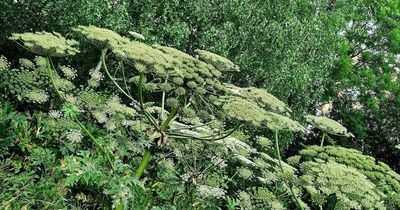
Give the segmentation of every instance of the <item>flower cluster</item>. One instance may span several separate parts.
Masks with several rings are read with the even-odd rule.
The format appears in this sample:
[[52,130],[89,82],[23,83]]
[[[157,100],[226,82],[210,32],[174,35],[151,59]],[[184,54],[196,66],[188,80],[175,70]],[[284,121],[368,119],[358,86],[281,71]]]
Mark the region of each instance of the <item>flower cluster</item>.
[[44,56],[57,57],[61,57],[70,55],[74,55],[80,51],[74,47],[79,43],[74,40],[65,39],[61,34],[55,32],[51,33],[45,32],[37,32],[35,33],[30,33],[14,34],[8,39],[16,41],[21,41],[24,46],[31,51],[37,54]]
[[338,200],[337,204],[337,208],[342,209],[385,209],[383,202],[384,195],[380,193],[376,190],[376,186],[357,170],[351,167],[348,167],[344,165],[333,162],[319,163],[307,161],[301,164],[301,169],[303,173],[302,179],[306,185],[305,189],[310,195],[312,201],[316,206],[325,204],[329,195],[335,194]]
[[187,94],[189,92],[194,93],[203,94],[207,91],[224,91],[226,88],[217,80],[221,75],[221,70],[212,65],[202,61],[174,48],[156,45],[150,45],[137,41],[131,41],[109,30],[90,26],[79,26],[75,31],[80,33],[96,44],[101,46],[110,48],[115,55],[129,64],[137,70],[136,72],[127,72],[127,76],[131,77],[130,81],[138,85],[139,79],[137,72],[145,72],[145,79],[150,82],[143,84],[144,90],[148,92],[155,92],[160,90],[168,93],[171,89],[175,89],[168,98]]
[[23,92],[21,96],[26,99],[26,100],[34,103],[38,103],[41,104],[47,102],[49,98],[48,94],[44,91],[39,89],[34,89],[36,90],[27,90]]
[[243,88],[230,84],[224,84],[227,88],[228,92],[233,95],[242,97],[248,100],[250,100],[257,104],[261,107],[267,110],[278,113],[282,113],[291,112],[290,108],[283,102],[271,94],[266,91],[266,90],[253,87]]
[[266,111],[250,101],[244,99],[240,97],[232,96],[224,96],[226,97],[222,97],[216,102],[217,106],[218,104],[222,104],[222,108],[228,117],[238,120],[251,123],[257,126],[261,125],[261,124],[265,119]]
[[308,115],[304,117],[307,121],[307,122],[321,130],[329,134],[336,135],[343,135],[348,137],[352,137],[353,135],[347,131],[347,128],[346,128],[336,121],[326,117],[320,116],[316,116]]
[[63,73],[65,77],[71,80],[76,78],[77,75],[77,71],[73,68],[72,68],[69,66],[61,66],[61,68],[60,68]]
[[251,123],[256,126],[265,125],[270,129],[275,131],[286,130],[293,132],[298,132],[305,133],[306,129],[301,125],[297,122],[283,115],[272,112],[267,111],[259,106],[251,100],[246,99],[238,96],[222,96],[214,103],[217,105],[222,105],[222,108],[227,116],[237,120]]
[[62,114],[60,111],[56,110],[50,110],[48,114],[49,116],[55,119],[59,118],[63,115]]
[[394,171],[387,165],[370,156],[364,155],[359,151],[357,150],[340,147],[330,146],[321,147],[317,146],[312,146],[300,151],[300,156],[295,156],[289,159],[295,164],[297,164],[301,161],[316,161],[314,160],[333,161],[357,169],[361,173],[365,175],[368,179],[376,185],[378,189],[387,196],[386,203],[389,206],[393,206],[393,208],[400,208],[400,175]]
[[80,131],[76,130],[72,130],[67,133],[66,138],[72,143],[80,143],[83,138],[83,134]]
[[233,62],[226,58],[221,56],[214,53],[209,52],[204,50],[200,50],[198,49],[194,51],[198,54],[198,55],[200,59],[201,60],[214,66],[222,71],[239,71],[239,67],[233,63]]
[[[41,64],[43,57],[37,57],[34,62],[27,59],[22,58],[18,61],[20,61],[20,67],[11,69],[6,71],[0,71],[0,80],[7,93],[11,95],[9,96],[15,97],[19,100],[24,100],[35,103],[43,103],[49,100],[49,92],[45,91],[48,84],[48,77],[46,71]],[[9,64],[3,56],[1,60],[4,60],[5,68],[9,68]]]
[[286,104],[278,99],[274,96],[266,91],[266,90],[253,87],[248,87],[250,88],[240,88],[239,93],[240,91],[240,94],[247,98],[251,99],[259,104],[263,108],[271,111],[280,113],[291,112],[290,108],[288,108]]
[[130,40],[121,36],[117,33],[111,30],[97,27],[93,26],[79,26],[73,29],[73,30],[83,35],[95,45],[101,49],[110,48],[117,45],[122,44]]
[[296,132],[305,133],[306,131],[306,129],[301,125],[297,122],[285,116],[271,112],[266,112],[265,117],[267,123],[267,127],[271,129],[272,130],[276,130],[278,131],[282,130],[286,130],[292,132]]
[[242,204],[245,209],[262,209],[281,210],[286,209],[285,207],[276,195],[269,190],[268,188],[260,187],[251,187],[253,188],[249,188],[245,191],[241,191],[238,193],[238,197]]
[[226,194],[226,190],[223,189],[218,187],[213,187],[205,185],[199,185],[197,188],[197,192],[201,195],[205,197],[213,197],[219,199],[224,199]]
[[9,69],[10,65],[6,57],[2,56],[0,56],[0,72],[5,70]]
[[89,71],[89,75],[92,77],[88,80],[88,86],[92,88],[95,88],[99,86],[101,81],[102,81],[104,77],[102,73],[101,73],[99,69],[95,68],[97,69],[92,69]]

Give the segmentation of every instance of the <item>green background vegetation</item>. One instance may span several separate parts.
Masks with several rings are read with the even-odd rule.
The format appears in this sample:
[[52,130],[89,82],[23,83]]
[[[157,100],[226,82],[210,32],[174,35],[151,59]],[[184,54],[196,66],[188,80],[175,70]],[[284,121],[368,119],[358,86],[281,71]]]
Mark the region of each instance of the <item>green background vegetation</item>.
[[[0,2],[0,55],[4,55],[14,68],[21,63],[20,58],[34,59],[33,55],[8,39],[12,33],[55,31],[79,41],[81,53],[73,59],[63,58],[59,60],[82,69],[76,83],[82,84],[90,78],[89,70],[98,64],[99,53],[86,41],[70,29],[79,25],[93,25],[113,30],[127,36],[129,31],[135,31],[146,37],[145,43],[169,46],[193,55],[196,49],[207,50],[228,58],[240,67],[240,72],[228,75],[225,81],[241,87],[255,87],[265,89],[284,102],[293,110],[292,117],[304,124],[302,116],[322,111],[326,115],[344,125],[355,137],[328,136],[325,140],[326,144],[356,149],[366,156],[357,158],[365,167],[360,170],[360,163],[345,160],[359,154],[345,150],[334,151],[341,154],[333,158],[336,162],[358,170],[343,168],[344,173],[354,173],[355,180],[344,180],[346,186],[357,181],[369,186],[370,181],[387,194],[394,206],[400,203],[399,198],[389,193],[400,193],[395,173],[400,171],[400,151],[396,146],[400,144],[400,82],[397,78],[400,66],[400,3],[396,0],[322,0],[311,1],[301,0],[170,0],[166,1],[148,0],[82,0],[78,1],[58,0],[29,0],[19,1],[5,0]],[[41,147],[30,150],[28,142],[45,138],[51,143],[62,135],[63,127],[56,124],[41,112],[33,113],[32,109],[48,112],[44,106],[28,104],[4,97],[7,93],[1,92],[0,138],[3,143],[18,139],[18,145],[4,143],[0,149],[2,186],[12,186],[13,190],[0,194],[4,198],[11,197],[22,188],[30,189],[19,195],[23,198],[44,201],[31,208],[45,207],[47,202],[61,208],[66,206],[62,198],[66,195],[59,181],[64,173],[54,155],[69,155],[66,161],[79,165],[82,171],[92,174],[76,185],[74,180],[66,180],[72,189],[83,194],[76,202],[93,208],[100,199],[97,194],[105,190],[105,195],[114,195],[119,189],[117,183],[110,183],[106,188],[101,184],[112,176],[81,164],[90,161],[88,147],[77,148],[71,143],[61,148]],[[327,183],[315,184],[316,173],[325,178],[324,169],[339,167],[335,164],[325,165],[315,159],[327,161],[333,154],[333,148],[326,148],[323,152],[308,146],[318,144],[323,132],[313,129],[309,138],[281,134],[282,156],[303,174],[295,178],[287,174],[273,174],[277,180],[290,180],[295,190],[305,182],[312,182],[307,189],[309,203],[316,208],[327,200],[331,202],[330,192],[318,193]],[[235,189],[241,189],[234,199],[240,200],[242,208],[254,208],[258,205],[278,209],[279,205],[295,208],[295,204],[289,198],[281,200],[275,196],[284,191],[284,187],[271,188],[259,188],[245,189],[238,180]],[[272,137],[267,128],[255,130],[248,129],[235,134],[238,139],[250,144],[259,136]],[[90,128],[104,143],[118,138],[118,133],[110,134],[94,123]],[[273,144],[265,146],[259,143],[250,145],[258,149],[268,148],[264,153],[274,156]],[[173,189],[174,181],[164,181],[169,187],[160,189],[173,191],[188,190],[190,186]],[[235,174],[228,168],[226,174],[211,173],[208,185],[216,182],[212,178]],[[236,200],[217,201],[211,207],[234,204]],[[28,150],[28,158],[19,160],[5,158],[16,154],[22,156]],[[170,200],[171,192],[156,191],[157,196]],[[153,173],[167,173],[167,169],[152,168]],[[129,154],[131,147],[126,146],[126,150],[118,152]],[[104,160],[96,159],[94,164],[102,165]],[[18,172],[12,173],[4,172],[10,167]],[[44,127],[48,128],[47,132],[34,132]],[[107,197],[101,201],[112,203],[111,198]],[[387,176],[384,184],[376,181]],[[73,153],[79,154],[79,160],[74,160]],[[342,205],[346,206],[359,205],[350,202]],[[105,88],[104,92],[111,92],[116,89]],[[329,113],[324,109],[326,104],[330,105]],[[346,189],[339,189],[344,194],[351,192]],[[351,199],[358,201],[365,198],[356,197]],[[5,88],[7,84],[2,82],[0,88]],[[24,199],[19,207],[27,205]],[[51,197],[48,192],[56,193]],[[136,195],[143,192],[131,192]],[[375,195],[369,195],[372,201]],[[32,180],[40,180],[33,184]]]

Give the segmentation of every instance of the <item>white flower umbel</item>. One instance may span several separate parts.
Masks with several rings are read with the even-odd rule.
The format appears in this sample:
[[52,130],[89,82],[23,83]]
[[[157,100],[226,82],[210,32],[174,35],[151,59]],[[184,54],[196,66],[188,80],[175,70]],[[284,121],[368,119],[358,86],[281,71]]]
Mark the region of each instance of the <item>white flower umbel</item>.
[[218,187],[213,187],[205,185],[199,185],[197,188],[197,192],[201,195],[205,197],[214,197],[218,199],[224,199],[226,194],[226,190],[223,189]]

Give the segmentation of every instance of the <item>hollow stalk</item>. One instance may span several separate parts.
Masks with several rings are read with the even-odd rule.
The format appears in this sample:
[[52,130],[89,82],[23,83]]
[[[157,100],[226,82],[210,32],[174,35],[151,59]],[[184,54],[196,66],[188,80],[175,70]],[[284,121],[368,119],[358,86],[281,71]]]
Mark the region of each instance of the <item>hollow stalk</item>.
[[[275,146],[276,154],[278,159],[278,163],[281,173],[284,173],[284,171],[280,154],[280,151],[278,137],[278,130],[275,130],[274,135],[275,133]],[[301,206],[300,202],[294,192],[292,187],[285,181],[284,182],[288,187],[290,191],[291,195],[295,202],[298,209],[303,210],[302,206]]]
[[326,138],[326,134],[327,133],[323,132],[322,139],[321,140],[320,147],[323,147],[325,136]]

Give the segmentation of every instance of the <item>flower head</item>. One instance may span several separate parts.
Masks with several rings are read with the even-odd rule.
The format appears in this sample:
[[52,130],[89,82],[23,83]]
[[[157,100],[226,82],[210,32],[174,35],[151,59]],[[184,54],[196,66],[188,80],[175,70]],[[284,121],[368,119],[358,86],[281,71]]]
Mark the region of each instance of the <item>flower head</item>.
[[37,89],[38,90],[34,90],[28,91],[23,94],[26,99],[27,97],[27,100],[32,102],[41,104],[46,102],[47,101],[49,97],[47,93],[45,91]]
[[8,39],[22,42],[22,45],[31,51],[40,55],[44,56],[57,57],[61,57],[70,55],[74,55],[80,51],[77,48],[73,47],[79,43],[74,40],[65,39],[61,34],[55,32],[51,33],[45,32],[36,32],[34,33],[25,33],[19,34],[15,33]]
[[72,68],[69,66],[62,66],[61,69],[62,73],[63,71],[64,76],[68,78],[68,79],[72,79],[76,78],[77,74],[77,71],[73,68]]
[[247,98],[251,99],[257,102],[261,106],[266,109],[268,109],[274,112],[284,113],[285,112],[291,112],[290,108],[287,107],[285,103],[281,101],[277,98],[271,94],[266,91],[266,90],[253,87],[248,87],[250,88],[241,88],[240,93]]
[[234,85],[230,84],[223,84],[226,86],[229,93],[235,95],[240,96],[242,97],[253,101],[263,108],[267,110],[268,110],[279,113],[291,112],[290,108],[283,102],[268,92],[266,90],[253,87],[245,88],[238,87]]
[[119,45],[129,41],[128,39],[121,36],[117,33],[111,30],[97,27],[95,26],[83,26],[81,25],[77,27],[72,30],[76,31],[84,36],[93,43],[93,44],[102,49],[107,48],[112,48]]
[[329,118],[325,117],[308,115],[306,116],[305,117],[306,121],[312,125],[325,132],[334,135],[344,135],[348,137],[352,137],[353,135],[347,131],[347,128],[346,128],[338,122]]
[[9,68],[10,66],[10,65],[7,59],[5,58],[7,57],[1,56],[0,57],[0,72]]
[[283,130],[287,130],[293,132],[298,132],[305,133],[306,131],[306,129],[301,125],[297,122],[285,116],[271,112],[266,112],[265,118],[267,123],[267,127],[271,129],[272,130],[276,130],[278,131]]
[[228,59],[214,53],[209,52],[204,50],[200,50],[198,49],[194,51],[199,55],[199,58],[205,62],[210,64],[214,66],[218,69],[222,71],[239,71],[239,68],[233,62]]
[[83,134],[80,131],[76,130],[72,130],[68,132],[66,138],[72,143],[80,143],[83,138]]
[[232,118],[251,123],[255,125],[260,125],[265,119],[265,117],[266,111],[260,107],[258,105],[240,97],[232,96],[228,96],[230,97],[222,97],[215,103],[222,103],[222,107],[223,109],[230,118]]
[[135,38],[141,40],[145,40],[145,38],[142,34],[136,33],[138,32],[129,31],[129,34],[133,36]]
[[222,199],[225,198],[226,192],[227,191],[223,189],[218,187],[212,187],[205,185],[199,185],[197,188],[197,192],[201,195],[205,197],[214,197],[218,199]]

